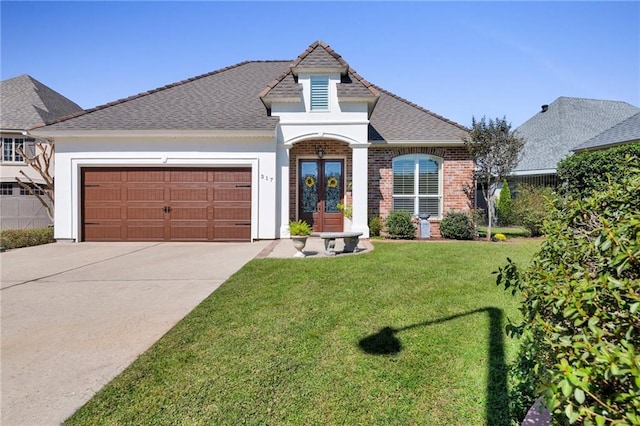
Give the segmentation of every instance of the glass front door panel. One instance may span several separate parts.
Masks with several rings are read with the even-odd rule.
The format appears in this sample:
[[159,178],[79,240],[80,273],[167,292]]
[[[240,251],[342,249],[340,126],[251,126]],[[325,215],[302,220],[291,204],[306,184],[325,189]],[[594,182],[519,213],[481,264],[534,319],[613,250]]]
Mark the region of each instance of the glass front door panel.
[[319,176],[318,163],[314,161],[312,162],[301,162],[301,189],[300,193],[301,199],[301,211],[304,213],[316,213],[319,199],[318,188],[318,178]]
[[324,211],[327,213],[339,213],[340,211],[337,206],[337,205],[341,203],[342,193],[342,161],[324,161],[324,179],[325,201]]

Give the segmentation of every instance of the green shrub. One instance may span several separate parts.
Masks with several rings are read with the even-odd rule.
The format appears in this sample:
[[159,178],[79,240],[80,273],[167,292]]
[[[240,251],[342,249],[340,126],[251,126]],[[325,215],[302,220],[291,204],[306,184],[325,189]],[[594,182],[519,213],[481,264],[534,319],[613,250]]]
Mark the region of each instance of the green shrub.
[[627,157],[640,158],[640,142],[597,151],[585,152],[570,156],[558,163],[557,170],[558,179],[561,184],[559,190],[562,195],[571,195],[575,198],[582,198],[590,195],[595,190],[602,190],[608,185],[609,181],[620,181],[627,171],[621,165],[625,164]]
[[0,246],[6,249],[12,249],[40,245],[54,242],[53,229],[52,227],[45,227],[47,228],[27,229],[17,229],[0,231]]
[[521,336],[521,350],[515,370],[514,399],[533,401],[533,390],[538,388],[554,417],[554,424],[578,423],[587,425],[622,424],[640,424],[640,284],[640,165],[637,161],[632,168],[628,168],[629,176],[611,184],[586,199],[556,199],[544,228],[546,239],[528,268],[522,271],[509,260],[507,265],[499,270],[497,283],[520,293],[522,300],[521,310],[524,320],[519,324],[507,326],[509,333]]
[[451,210],[445,214],[439,225],[441,235],[445,238],[460,240],[473,240],[476,234],[475,228],[469,214],[462,212],[458,212]]
[[542,232],[543,223],[548,214],[549,208],[548,204],[553,196],[553,190],[548,187],[539,187],[523,184],[519,184],[516,189],[517,198],[514,201],[514,214],[518,222],[529,231],[532,237],[540,236]]
[[307,222],[302,220],[296,221],[290,221],[289,226],[290,235],[295,236],[309,236],[312,232],[312,228]]
[[412,216],[411,213],[404,211],[394,211],[389,214],[385,222],[388,237],[392,239],[408,239],[410,240],[415,239],[416,233],[416,227],[412,220]]
[[504,180],[500,192],[498,201],[496,205],[496,209],[498,224],[500,226],[509,226],[516,223],[515,213],[510,189],[506,180]]
[[370,236],[373,237],[379,237],[381,233],[382,227],[382,222],[380,217],[378,216],[374,216],[369,219],[369,226]]

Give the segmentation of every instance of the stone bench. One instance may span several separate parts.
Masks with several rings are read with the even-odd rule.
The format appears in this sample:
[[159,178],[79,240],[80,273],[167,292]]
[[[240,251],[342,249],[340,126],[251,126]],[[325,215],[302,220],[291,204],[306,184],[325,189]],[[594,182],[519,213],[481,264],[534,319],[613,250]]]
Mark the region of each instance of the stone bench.
[[344,240],[344,248],[343,252],[348,253],[353,253],[355,250],[359,242],[359,237],[364,234],[361,232],[323,232],[319,233],[319,237],[323,239],[325,248],[325,255],[332,256],[336,254],[335,249],[335,241],[338,237]]

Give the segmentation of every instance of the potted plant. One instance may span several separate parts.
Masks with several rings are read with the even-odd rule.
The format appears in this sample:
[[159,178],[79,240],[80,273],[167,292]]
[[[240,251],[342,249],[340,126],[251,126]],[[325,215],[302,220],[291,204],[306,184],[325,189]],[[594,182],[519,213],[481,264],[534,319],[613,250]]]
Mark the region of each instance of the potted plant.
[[297,221],[291,221],[289,224],[289,229],[292,240],[297,251],[294,257],[306,257],[302,251],[305,247],[307,238],[311,234],[312,230],[311,226],[307,222],[303,220],[299,220]]

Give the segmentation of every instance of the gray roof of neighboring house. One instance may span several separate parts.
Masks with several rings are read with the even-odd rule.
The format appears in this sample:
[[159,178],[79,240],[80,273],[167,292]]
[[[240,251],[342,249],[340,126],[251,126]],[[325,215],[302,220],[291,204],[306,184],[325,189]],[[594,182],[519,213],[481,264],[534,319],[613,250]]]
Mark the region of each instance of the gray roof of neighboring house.
[[555,171],[558,162],[571,153],[572,149],[631,116],[640,112],[639,108],[625,102],[565,97],[560,97],[548,105],[546,112],[539,112],[515,130],[518,136],[524,138],[525,142],[523,158],[514,171],[521,172],[540,170],[548,170]]
[[26,74],[17,77],[8,79],[0,82],[0,97],[1,101],[0,112],[0,129],[23,130],[35,124],[53,120],[57,118],[81,111],[81,107],[62,95],[28,75]]
[[640,143],[640,113],[637,113],[607,130],[590,139],[584,143],[578,146],[573,148],[573,152],[602,149],[612,146],[625,144],[633,142]]
[[[310,65],[333,67],[337,64],[345,66],[346,62],[323,42],[315,42],[294,61],[248,61],[88,110],[75,116],[57,120],[46,126],[43,130],[160,130],[164,129],[185,130],[274,130],[279,118],[270,116],[260,98],[291,98],[300,95],[300,88],[291,70],[296,66],[306,66],[305,59],[310,57]],[[460,141],[466,134],[466,128],[369,83],[348,67],[338,90],[339,97],[371,98],[380,97],[370,118],[369,139],[373,141]]]

